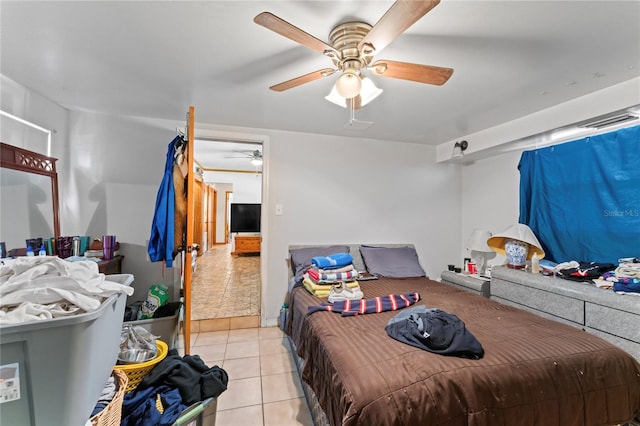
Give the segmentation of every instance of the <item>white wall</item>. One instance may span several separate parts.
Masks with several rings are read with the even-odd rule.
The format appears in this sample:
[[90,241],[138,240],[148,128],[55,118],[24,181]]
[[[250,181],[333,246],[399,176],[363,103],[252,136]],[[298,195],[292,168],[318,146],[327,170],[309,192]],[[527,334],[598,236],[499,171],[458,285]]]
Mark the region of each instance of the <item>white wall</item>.
[[[517,168],[522,151],[515,151],[465,164],[461,169],[461,239],[458,244],[462,251],[454,263],[460,267],[464,257],[469,257],[469,253],[466,249],[466,243],[472,231],[476,228],[489,230],[493,234],[501,232],[510,225],[518,222],[519,214],[519,188],[520,176]],[[498,255],[489,260],[487,265],[498,265],[504,263],[504,256]]]
[[[262,325],[274,325],[287,288],[287,248],[291,244],[370,243],[395,243],[410,242],[415,244],[423,266],[430,276],[438,278],[442,269],[458,254],[460,234],[459,164],[435,164],[435,149],[430,146],[279,131],[201,125],[196,131],[196,136],[209,138],[224,137],[233,132],[233,139],[265,141],[263,146],[265,191],[263,197],[263,278]],[[284,215],[275,216],[275,204],[282,204]],[[316,166],[310,167],[308,158],[313,158]]]

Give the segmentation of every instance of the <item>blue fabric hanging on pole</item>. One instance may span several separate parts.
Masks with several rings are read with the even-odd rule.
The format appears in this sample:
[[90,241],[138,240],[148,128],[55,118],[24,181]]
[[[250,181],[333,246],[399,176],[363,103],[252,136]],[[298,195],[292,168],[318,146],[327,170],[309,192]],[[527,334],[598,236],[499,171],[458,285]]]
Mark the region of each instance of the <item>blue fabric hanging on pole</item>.
[[175,212],[175,191],[172,177],[174,160],[176,149],[176,144],[183,142],[180,136],[177,136],[168,146],[167,156],[163,178],[158,191],[156,201],[156,206],[153,220],[148,248],[148,253],[152,262],[161,261],[165,261],[167,267],[172,267],[174,246]]
[[640,126],[635,126],[554,146],[523,152],[519,165],[520,175],[520,222],[528,225],[540,240],[546,254],[545,258],[555,262],[563,262],[572,260],[617,263],[619,258],[640,256]]

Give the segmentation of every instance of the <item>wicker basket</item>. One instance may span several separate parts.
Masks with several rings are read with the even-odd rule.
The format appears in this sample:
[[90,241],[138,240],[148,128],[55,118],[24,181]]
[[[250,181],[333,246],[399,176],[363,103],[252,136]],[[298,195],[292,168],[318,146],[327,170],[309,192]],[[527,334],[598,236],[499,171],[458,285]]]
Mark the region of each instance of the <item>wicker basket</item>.
[[128,379],[128,383],[126,388],[126,392],[130,392],[136,389],[139,384],[142,380],[155,366],[157,364],[165,358],[168,352],[168,347],[166,343],[160,340],[156,340],[157,348],[157,354],[154,359],[142,363],[119,365],[117,365],[113,368],[123,371],[126,375]]
[[117,386],[117,390],[113,398],[102,411],[90,418],[92,426],[117,426],[121,424],[121,415],[123,400],[128,381],[128,379],[125,373],[119,370],[114,369],[112,373],[114,377]]

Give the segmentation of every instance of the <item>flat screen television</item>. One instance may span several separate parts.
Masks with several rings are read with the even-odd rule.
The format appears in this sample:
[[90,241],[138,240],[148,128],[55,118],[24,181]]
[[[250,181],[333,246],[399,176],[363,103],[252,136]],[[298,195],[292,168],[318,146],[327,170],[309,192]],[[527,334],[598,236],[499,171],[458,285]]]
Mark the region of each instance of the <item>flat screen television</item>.
[[230,206],[230,214],[231,218],[230,223],[230,232],[249,232],[256,233],[260,232],[261,210],[261,204],[249,203],[232,203]]

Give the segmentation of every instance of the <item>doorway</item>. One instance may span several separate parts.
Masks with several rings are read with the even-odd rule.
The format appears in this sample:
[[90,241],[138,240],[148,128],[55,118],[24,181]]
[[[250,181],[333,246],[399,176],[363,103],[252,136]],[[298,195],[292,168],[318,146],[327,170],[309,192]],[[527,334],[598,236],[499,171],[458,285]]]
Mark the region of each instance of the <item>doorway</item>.
[[261,164],[257,164],[256,158],[261,159],[262,143],[229,141],[196,138],[194,148],[195,153],[194,157],[201,174],[204,187],[203,196],[207,198],[203,205],[203,227],[206,249],[200,251],[192,281],[192,298],[191,317],[193,321],[208,322],[222,324],[233,322],[248,322],[253,326],[260,325],[261,287],[261,261],[260,254],[232,256],[234,245],[234,234],[230,232],[230,205],[235,202],[254,203],[262,203],[263,174]]

